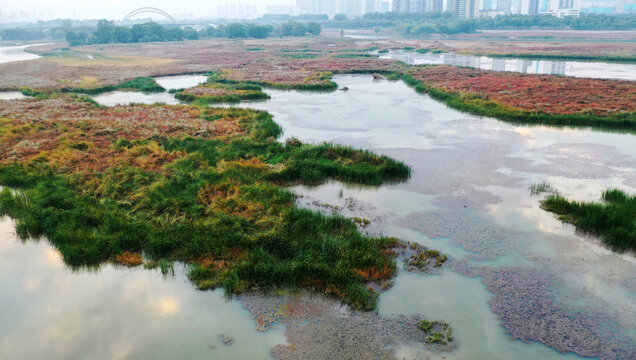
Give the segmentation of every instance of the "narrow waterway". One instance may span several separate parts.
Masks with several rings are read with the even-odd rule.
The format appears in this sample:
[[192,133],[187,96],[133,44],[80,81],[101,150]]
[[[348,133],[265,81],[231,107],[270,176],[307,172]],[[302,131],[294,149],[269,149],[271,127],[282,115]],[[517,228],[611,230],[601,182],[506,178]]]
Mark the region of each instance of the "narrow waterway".
[[36,59],[41,57],[35,54],[29,53],[25,51],[26,48],[35,46],[43,44],[31,44],[33,45],[13,46],[6,46],[0,47],[0,63],[4,63],[16,61],[20,61],[31,60]]
[[421,54],[416,52],[400,51],[393,51],[386,54],[380,54],[380,58],[387,59],[395,59],[411,65],[439,65],[443,64],[457,66],[476,68],[486,70],[516,72],[528,74],[542,74],[589,78],[627,80],[636,81],[636,64],[611,63],[603,62],[570,61],[548,60],[536,60],[512,58],[495,58],[484,56],[463,55],[454,53],[427,53]]

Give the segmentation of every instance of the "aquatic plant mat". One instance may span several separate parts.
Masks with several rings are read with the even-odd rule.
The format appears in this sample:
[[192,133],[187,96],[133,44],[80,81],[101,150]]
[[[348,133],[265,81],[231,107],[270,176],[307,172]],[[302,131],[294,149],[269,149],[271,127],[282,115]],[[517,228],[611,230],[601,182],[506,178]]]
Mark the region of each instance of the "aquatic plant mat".
[[[247,294],[240,297],[243,307],[249,311],[255,319],[259,330],[264,331],[278,324],[285,324],[289,345],[276,345],[271,352],[275,359],[317,359],[322,358],[355,359],[398,359],[396,352],[400,345],[407,344],[411,342],[423,344],[428,348],[439,351],[451,351],[455,345],[444,337],[441,342],[431,336],[433,329],[422,330],[418,325],[424,318],[420,315],[384,317],[372,312],[358,312],[342,307],[334,300],[322,297],[316,297],[306,292],[279,292],[267,294]],[[445,326],[436,322],[435,329]],[[447,324],[445,332],[450,331]]]

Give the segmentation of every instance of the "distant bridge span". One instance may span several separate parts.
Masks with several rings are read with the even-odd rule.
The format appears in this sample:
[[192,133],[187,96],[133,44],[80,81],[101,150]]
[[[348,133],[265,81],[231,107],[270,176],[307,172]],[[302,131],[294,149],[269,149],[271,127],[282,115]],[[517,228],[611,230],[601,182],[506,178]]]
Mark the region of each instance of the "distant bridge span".
[[173,22],[176,22],[176,19],[169,14],[160,9],[151,7],[143,7],[135,10],[126,15],[120,22],[124,22],[135,16],[139,14],[146,13],[152,13],[161,15]]

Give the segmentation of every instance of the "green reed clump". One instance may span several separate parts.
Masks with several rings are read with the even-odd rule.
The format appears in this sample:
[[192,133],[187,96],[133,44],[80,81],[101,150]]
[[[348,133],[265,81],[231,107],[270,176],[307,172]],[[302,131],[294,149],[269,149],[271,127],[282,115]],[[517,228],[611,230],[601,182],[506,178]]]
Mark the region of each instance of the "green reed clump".
[[433,344],[446,345],[453,341],[452,329],[448,323],[440,321],[430,321],[423,317],[416,325],[426,334],[425,341],[426,343]]
[[209,77],[209,82],[224,84],[249,84],[276,89],[289,90],[312,91],[334,91],[338,89],[338,86],[335,82],[331,81],[333,74],[329,72],[319,73],[308,79],[312,82],[287,84],[262,81],[247,80],[245,81],[232,80],[223,78],[220,72],[215,71],[211,71],[205,74]]
[[531,194],[531,195],[535,196],[544,193],[552,192],[553,190],[551,185],[545,181],[543,181],[543,182],[530,185],[529,187]]
[[384,156],[379,156],[366,151],[325,143],[318,146],[300,146],[291,150],[289,164],[280,172],[272,175],[272,179],[290,182],[296,179],[309,184],[319,183],[326,178],[332,178],[343,181],[367,184],[379,184],[385,181],[402,180],[410,177],[410,168],[403,163]]
[[164,92],[166,89],[162,87],[151,77],[144,77],[142,78],[137,78],[123,82],[117,85],[107,85],[99,87],[88,88],[78,87],[72,87],[62,88],[60,92],[67,93],[77,93],[93,95],[119,90],[136,91],[151,93]]
[[154,78],[150,77],[144,77],[142,78],[137,78],[132,80],[126,81],[122,83],[117,86],[118,89],[130,89],[145,92],[164,92],[166,88],[164,88],[157,83]]
[[247,100],[265,100],[271,97],[262,91],[261,86],[254,84],[242,82],[228,83],[216,81],[214,77],[210,77],[204,85],[201,85],[202,88],[208,88],[223,92],[222,94],[194,94],[187,92],[187,90],[175,93],[175,98],[187,102],[195,102],[199,105],[203,105],[215,103],[236,103]]
[[559,194],[552,194],[542,202],[542,208],[548,211],[556,213],[562,221],[574,224],[578,230],[599,235],[606,244],[618,251],[636,250],[636,196],[630,195],[620,190],[615,189],[604,191],[602,198],[605,202],[589,203],[570,201]]

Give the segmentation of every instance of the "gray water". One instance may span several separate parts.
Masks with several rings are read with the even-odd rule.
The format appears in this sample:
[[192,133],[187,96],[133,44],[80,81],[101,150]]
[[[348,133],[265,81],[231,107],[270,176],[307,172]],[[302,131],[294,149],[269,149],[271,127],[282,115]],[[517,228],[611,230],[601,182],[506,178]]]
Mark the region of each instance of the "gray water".
[[636,64],[607,63],[603,62],[566,61],[546,60],[535,60],[508,58],[494,58],[483,56],[462,55],[454,53],[431,53],[421,54],[414,52],[405,52],[399,51],[386,54],[380,54],[380,58],[387,59],[396,59],[411,65],[438,65],[442,64],[475,68],[487,70],[516,72],[530,74],[545,74],[575,77],[608,79],[629,80],[636,81]]
[[24,95],[20,92],[14,91],[10,91],[6,92],[0,92],[0,100],[10,100],[23,99],[28,97]]
[[[414,91],[401,82],[375,81],[369,76],[336,76],[334,80],[349,92],[315,93],[268,90],[272,100],[240,105],[268,110],[285,131],[281,140],[292,137],[315,143],[326,141],[365,148],[403,160],[413,168],[413,177],[406,183],[376,187],[349,185],[334,181],[316,187],[294,186],[301,206],[311,207],[314,201],[339,206],[343,215],[365,217],[373,223],[363,231],[394,236],[441,250],[450,256],[449,264],[436,276],[399,272],[394,287],[381,294],[378,312],[383,316],[422,314],[430,319],[447,320],[453,328],[458,347],[451,353],[437,354],[419,344],[396,344],[400,358],[495,359],[559,359],[578,358],[573,353],[563,354],[539,342],[513,340],[505,331],[525,332],[535,328],[551,330],[541,339],[547,343],[554,334],[569,333],[569,318],[590,326],[585,331],[600,333],[610,341],[607,346],[634,353],[636,314],[635,256],[611,252],[596,239],[584,236],[539,208],[540,197],[530,196],[529,185],[544,181],[576,200],[598,200],[605,187],[617,187],[636,193],[636,149],[633,135],[578,129],[515,126],[492,119],[463,114]],[[224,301],[221,291],[198,292],[189,284],[184,269],[178,265],[175,277],[165,279],[156,271],[105,266],[98,271],[71,271],[62,264],[59,255],[45,241],[21,243],[15,237],[12,221],[4,220],[0,230],[0,359],[124,358],[129,359],[186,358],[269,358],[272,345],[286,342],[283,324],[264,332],[255,331],[256,323],[237,301]],[[228,346],[221,343],[219,334],[235,337],[237,342]],[[540,308],[528,307],[531,302],[543,301]],[[505,314],[517,314],[519,318],[505,320]],[[542,308],[549,310],[549,317],[540,317]]]
[[10,46],[0,47],[0,63],[4,63],[16,61],[20,61],[31,60],[39,58],[41,56],[26,52],[25,51],[26,48],[43,44],[32,44],[34,45],[14,46]]
[[99,104],[110,107],[120,105],[126,105],[135,103],[140,104],[149,104],[162,103],[170,105],[176,105],[182,103],[174,97],[174,95],[167,92],[157,93],[148,93],[124,91],[114,91],[98,95],[90,96]]
[[[148,93],[124,91],[115,91],[93,96],[91,97],[100,104],[106,106],[128,105],[134,103],[149,104],[162,103],[172,105],[182,104],[182,102],[176,99],[175,96],[167,91],[159,93]],[[175,76],[155,77],[156,82],[167,90],[181,89],[193,87],[206,81],[207,77],[203,75],[179,75]]]
[[155,79],[158,84],[168,90],[182,89],[189,88],[196,86],[207,81],[208,77],[204,75],[177,75],[179,76],[174,76],[156,77]]
[[[445,357],[455,359],[511,359],[568,358],[574,354],[563,355],[542,344],[513,341],[506,333],[505,325],[521,336],[537,322],[542,329],[571,325],[570,319],[592,323],[608,320],[608,324],[589,326],[597,335],[613,338],[615,346],[634,354],[636,339],[634,328],[636,321],[636,262],[633,254],[617,254],[607,249],[596,239],[576,233],[572,226],[566,225],[539,207],[540,197],[530,195],[529,185],[544,181],[567,196],[582,201],[598,201],[604,189],[614,187],[636,193],[636,149],[633,135],[564,128],[515,126],[492,119],[472,116],[450,109],[426,96],[417,95],[401,82],[375,81],[366,76],[336,76],[335,81],[342,87],[347,86],[350,91],[321,94],[268,91],[272,98],[269,102],[243,105],[270,111],[284,130],[284,138],[297,137],[304,141],[319,143],[325,141],[365,148],[405,161],[413,168],[413,177],[405,184],[376,187],[353,186],[334,182],[315,187],[297,186],[294,191],[304,196],[300,203],[310,206],[315,201],[339,207],[345,215],[369,218],[374,224],[367,230],[417,242],[449,254],[454,261],[474,269],[467,271],[460,265],[452,266],[436,276],[424,276],[400,272],[394,287],[381,295],[379,311],[382,315],[421,313],[430,318],[445,319],[454,327],[460,348]],[[404,346],[400,353],[408,358],[433,355],[419,346]],[[531,300],[549,311],[553,325],[546,323],[535,310],[526,308]],[[503,324],[493,307],[502,312],[520,314],[519,319]],[[514,286],[529,290],[537,299],[514,298],[518,292]],[[601,326],[618,327],[613,331],[600,330]],[[468,276],[472,272],[491,280]],[[533,276],[515,278],[516,273]],[[579,311],[581,318],[571,315]]]

